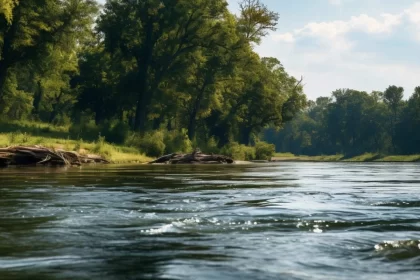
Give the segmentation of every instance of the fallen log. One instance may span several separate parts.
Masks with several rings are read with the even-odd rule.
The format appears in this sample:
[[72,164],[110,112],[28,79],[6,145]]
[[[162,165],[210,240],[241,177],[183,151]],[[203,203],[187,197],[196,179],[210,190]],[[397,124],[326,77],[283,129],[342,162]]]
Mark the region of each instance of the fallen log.
[[98,163],[105,164],[110,162],[100,156],[94,155],[81,155],[75,152],[68,151],[57,149],[50,149],[40,146],[12,146],[14,147],[0,148],[0,166],[5,167],[12,165],[41,165],[64,166],[79,166],[85,163]]
[[212,154],[208,155],[203,153],[199,151],[194,152],[189,154],[176,154],[176,153],[165,155],[149,163],[150,164],[209,164],[213,163],[224,164],[231,164],[235,162],[232,158],[222,155]]

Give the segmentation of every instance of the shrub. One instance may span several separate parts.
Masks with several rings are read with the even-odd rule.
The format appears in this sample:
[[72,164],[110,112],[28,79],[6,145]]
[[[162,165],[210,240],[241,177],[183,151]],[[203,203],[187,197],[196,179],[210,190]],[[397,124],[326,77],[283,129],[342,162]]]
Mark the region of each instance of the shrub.
[[202,152],[206,153],[210,153],[217,154],[221,153],[221,149],[218,147],[218,143],[213,136],[206,141],[200,140],[196,141],[193,145],[193,147],[197,147],[201,149]]
[[102,135],[105,136],[106,140],[109,142],[117,144],[121,144],[125,143],[128,137],[130,129],[129,125],[121,121],[117,121],[119,122],[113,123],[115,124],[107,123],[102,127],[101,132]]
[[232,142],[222,148],[222,153],[231,157],[235,160],[254,160],[256,156],[256,151],[254,147],[250,147],[236,142]]
[[165,132],[164,141],[165,147],[165,152],[168,153],[183,152],[187,153],[192,151],[193,147],[192,142],[189,140],[186,129],[182,129],[181,131],[176,131],[176,130]]
[[100,135],[100,128],[93,122],[95,121],[81,121],[81,123],[79,124],[73,124],[69,127],[69,131],[70,137],[74,139],[78,139],[82,138],[85,140],[95,141]]
[[165,151],[166,146],[164,142],[164,134],[161,130],[147,133],[143,136],[136,134],[132,134],[126,142],[126,146],[127,145],[138,148],[148,156],[153,157],[157,157],[163,155]]
[[258,160],[269,160],[274,156],[275,152],[275,146],[274,144],[270,144],[266,142],[260,141],[258,141],[255,146],[255,158]]

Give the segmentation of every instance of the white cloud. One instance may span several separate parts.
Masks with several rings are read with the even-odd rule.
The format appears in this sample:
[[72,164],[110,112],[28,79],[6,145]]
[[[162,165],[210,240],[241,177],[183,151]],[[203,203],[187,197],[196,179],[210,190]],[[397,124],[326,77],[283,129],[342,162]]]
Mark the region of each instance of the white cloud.
[[418,3],[416,3],[408,9],[405,10],[405,14],[407,14],[410,21],[415,24],[420,26],[420,2]]
[[311,22],[305,25],[303,28],[294,30],[295,31],[279,34],[274,34],[271,38],[275,41],[279,41],[287,43],[294,43],[297,39],[307,37],[314,37],[319,39],[323,45],[329,48],[341,51],[349,50],[353,47],[354,43],[347,39],[345,35],[352,32],[360,32],[370,34],[377,34],[390,33],[397,27],[402,24],[402,14],[383,14],[377,18],[371,17],[365,14],[351,17],[348,21],[341,20],[326,22]]
[[364,14],[357,16],[353,16],[350,20],[346,21],[316,22],[309,23],[301,29],[295,30],[295,34],[306,36],[322,37],[332,39],[350,32],[356,31],[373,34],[388,33],[394,30],[394,28],[400,25],[402,15],[383,14],[378,18],[374,18]]
[[[351,33],[369,34],[369,41],[374,40],[376,36],[392,38],[400,30],[406,32],[414,31],[420,40],[420,0],[417,3],[405,10],[398,11],[392,14],[384,14],[377,16],[363,14],[344,20],[317,22],[310,22],[302,27],[285,33],[272,35],[272,40],[283,44],[276,44],[275,49],[271,44],[261,47],[261,53],[278,56],[290,74],[299,77],[304,75],[305,91],[309,98],[314,99],[319,96],[327,96],[334,90],[338,88],[351,88],[368,91],[377,90],[383,90],[391,84],[405,86],[407,98],[419,81],[417,77],[420,72],[420,63],[413,61],[392,61],[392,53],[386,60],[382,54],[387,47],[379,45],[377,51],[363,52],[363,42],[359,41],[354,36],[350,37]],[[346,0],[336,1],[341,3]],[[306,41],[299,42],[302,38]],[[357,51],[354,45],[358,45]]]
[[272,36],[272,39],[275,41],[280,41],[288,43],[293,43],[295,40],[295,38],[293,34],[289,32],[281,34],[276,34]]
[[416,37],[419,42],[420,40],[420,2],[415,4],[408,9],[405,10],[405,13],[412,24],[414,32],[416,33]]

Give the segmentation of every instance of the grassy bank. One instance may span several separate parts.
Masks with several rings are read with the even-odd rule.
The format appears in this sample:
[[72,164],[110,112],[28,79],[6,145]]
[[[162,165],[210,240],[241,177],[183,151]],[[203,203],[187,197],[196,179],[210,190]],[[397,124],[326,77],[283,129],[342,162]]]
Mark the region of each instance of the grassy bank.
[[304,155],[296,155],[289,153],[276,153],[272,159],[274,161],[296,161],[319,162],[374,162],[416,162],[420,161],[420,155],[383,155],[375,153],[368,153],[352,157],[347,157],[341,154],[335,155],[306,156]]
[[[62,149],[70,151],[75,151],[81,154],[97,154],[102,156],[113,163],[144,163],[153,160],[139,151],[139,146],[145,146],[140,151],[145,151],[149,146],[156,155],[161,155],[164,151],[165,144],[157,136],[161,135],[161,138],[167,138],[166,149],[172,152],[183,146],[191,146],[191,143],[186,143],[182,138],[174,136],[170,137],[170,133],[158,132],[148,137],[144,138],[140,144],[133,145],[128,142],[124,145],[108,144],[103,137],[99,137],[94,141],[87,141],[80,139],[72,139],[70,135],[68,126],[54,126],[44,123],[24,121],[0,121],[0,147],[4,147],[16,145],[39,145],[49,148]],[[324,155],[314,156],[296,155],[289,153],[276,153],[271,159],[275,161],[339,162],[343,161],[352,162],[415,162],[420,161],[420,155],[383,155],[375,153],[368,153],[352,157],[347,157],[341,154],[335,155]],[[216,151],[214,146],[203,147],[205,152],[208,150],[211,152],[225,154],[231,156],[237,160],[262,160],[269,159],[275,147],[263,142],[259,142],[255,147],[249,147],[235,143],[232,143],[220,150]],[[85,130],[89,133],[99,135],[93,128]]]
[[103,141],[89,142],[85,142],[81,140],[76,140],[57,138],[42,136],[33,136],[27,133],[14,132],[10,133],[0,133],[0,147],[5,147],[15,145],[40,145],[48,148],[61,149],[69,151],[75,151],[81,154],[97,154],[102,156],[113,163],[144,163],[152,160],[152,159],[140,153],[135,148],[122,146],[112,145]]
[[113,163],[143,163],[153,160],[138,151],[140,150],[132,147],[115,145],[106,143],[103,138],[92,142],[88,141],[70,139],[68,135],[68,127],[53,126],[46,124],[31,122],[0,122],[0,147],[5,147],[15,145],[39,145],[49,148],[62,149],[70,151],[75,151],[81,154],[97,154],[102,156]]

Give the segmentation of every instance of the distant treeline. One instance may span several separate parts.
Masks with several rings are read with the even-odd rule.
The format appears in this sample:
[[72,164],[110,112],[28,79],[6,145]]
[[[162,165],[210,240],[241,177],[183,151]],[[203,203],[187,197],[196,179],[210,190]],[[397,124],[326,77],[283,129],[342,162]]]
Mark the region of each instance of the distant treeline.
[[278,152],[291,152],[295,154],[315,155],[326,154],[343,154],[351,156],[368,152],[388,154],[413,154],[420,153],[420,87],[418,87],[407,101],[403,100],[404,88],[390,85],[384,92],[376,91],[370,93],[347,89],[338,90],[332,93],[332,97],[320,97],[314,102],[310,100],[308,108],[292,121],[285,125],[285,128],[278,132],[272,129],[265,132],[265,139],[275,144]]
[[[278,15],[270,10],[258,0],[242,0],[238,17],[228,11],[226,0],[110,0],[102,7],[92,0],[1,0],[0,5],[0,116],[7,120],[32,120],[70,126],[70,133],[76,137],[85,138],[97,137],[100,132],[108,141],[122,143],[127,140],[127,130],[143,135],[158,131],[178,133],[201,146],[209,142],[216,143],[219,148],[229,143],[247,144],[258,141],[258,136],[267,127],[280,128],[306,106],[306,99],[300,82],[289,75],[276,58],[260,58],[252,48],[277,25]],[[154,144],[165,133],[150,136]]]

